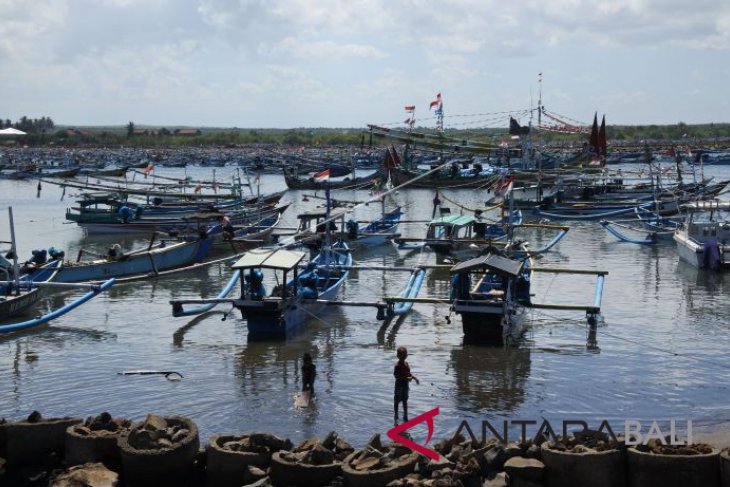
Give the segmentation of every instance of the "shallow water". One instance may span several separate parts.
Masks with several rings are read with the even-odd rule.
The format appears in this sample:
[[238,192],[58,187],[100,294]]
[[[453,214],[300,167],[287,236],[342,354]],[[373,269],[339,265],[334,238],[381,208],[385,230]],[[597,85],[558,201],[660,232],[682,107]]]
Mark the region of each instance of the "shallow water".
[[[196,318],[172,318],[169,299],[215,295],[231,273],[220,265],[145,282],[121,284],[42,329],[0,338],[0,416],[17,420],[36,408],[46,416],[97,414],[102,411],[139,420],[148,412],[189,415],[197,422],[204,440],[212,433],[268,431],[297,440],[335,430],[354,444],[362,444],[373,432],[383,433],[392,426],[393,367],[397,345],[409,347],[411,369],[422,381],[411,386],[411,417],[438,406],[435,437],[444,436],[466,418],[475,427],[479,420],[549,420],[559,425],[563,419],[583,419],[593,426],[605,419],[622,429],[624,419],[667,421],[672,418],[707,425],[730,421],[730,376],[726,357],[730,342],[730,305],[726,299],[729,275],[699,271],[679,262],[672,241],[652,248],[620,243],[593,222],[573,223],[567,237],[537,265],[608,270],[603,299],[603,324],[597,329],[597,348],[588,347],[585,317],[581,312],[532,311],[530,331],[519,348],[492,348],[464,345],[460,320],[443,305],[416,304],[411,314],[383,329],[370,308],[336,308],[310,320],[301,334],[283,343],[247,343],[246,323],[227,307]],[[60,247],[73,259],[81,247],[101,252],[119,237],[86,237],[81,229],[65,222],[65,209],[72,204],[74,192],[45,184],[36,198],[36,182],[0,181],[0,240],[9,240],[6,206],[13,206],[19,252],[26,258],[34,248]],[[532,286],[536,302],[592,303],[595,278],[535,274]],[[408,275],[397,271],[354,270],[341,293],[345,300],[374,301],[385,295],[398,295]],[[423,252],[402,253],[388,245],[355,252],[357,265],[389,267],[436,263],[434,254]],[[317,366],[317,399],[311,410],[294,410],[293,397],[299,386],[302,353],[311,352]],[[429,219],[433,192],[426,190],[400,190],[389,203],[403,206],[408,221]],[[312,191],[289,191],[283,199],[293,202],[281,226],[294,226],[297,214],[321,202],[301,198]],[[448,294],[447,272],[434,270],[425,280],[420,297]],[[185,379],[171,382],[160,376],[122,376],[119,371],[142,370],[178,370]],[[481,206],[483,196],[473,189],[444,193],[470,207]],[[47,298],[37,310],[55,307],[76,295],[65,291]],[[284,189],[282,176],[262,175],[262,191]],[[357,208],[355,218],[366,219],[379,213],[379,204]],[[425,224],[401,225],[404,235],[421,236]],[[533,249],[550,239],[549,234],[529,234]],[[353,194],[334,193],[339,199],[367,199],[366,191]],[[125,249],[146,244],[144,238],[124,240]],[[210,169],[188,168],[188,174],[210,177]],[[181,175],[183,170],[159,168],[158,174]],[[730,170],[719,167],[706,170],[721,176]],[[224,178],[228,168],[218,168],[218,178]]]

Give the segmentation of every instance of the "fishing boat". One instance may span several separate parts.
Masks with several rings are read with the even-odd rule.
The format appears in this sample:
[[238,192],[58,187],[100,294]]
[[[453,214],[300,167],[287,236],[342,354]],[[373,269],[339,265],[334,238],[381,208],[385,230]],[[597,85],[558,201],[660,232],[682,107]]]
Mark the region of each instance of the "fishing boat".
[[396,232],[401,218],[403,214],[400,207],[390,211],[385,211],[385,204],[382,199],[382,214],[380,218],[362,226],[356,221],[351,219],[346,222],[347,235],[351,242],[363,246],[374,246],[383,244],[393,237],[397,236]]
[[461,316],[465,340],[483,343],[502,345],[514,344],[525,331],[527,310],[530,304],[530,291],[531,269],[530,259],[525,257],[509,257],[495,253],[489,253],[457,264],[450,269],[452,310]]
[[730,269],[730,221],[726,213],[730,208],[730,203],[716,201],[701,201],[683,205],[682,209],[688,212],[687,218],[676,230],[673,237],[677,247],[678,254],[680,259],[700,269],[721,270]]
[[636,214],[636,219],[615,220],[601,220],[599,223],[604,229],[621,241],[624,242],[642,245],[652,245],[667,241],[671,241],[676,230],[682,223],[682,218],[665,218],[649,211],[644,211],[637,208],[635,212]]
[[[310,317],[318,314],[327,303],[335,298],[349,274],[349,270],[341,268],[352,266],[352,258],[348,246],[340,241],[331,246],[322,248],[301,273],[298,266],[307,254],[303,252],[284,249],[255,249],[247,253],[231,267],[241,273],[241,298],[233,302],[233,306],[240,310],[247,323],[249,339],[285,339],[297,330]],[[268,294],[263,283],[265,270],[272,271],[277,277],[276,282],[287,284],[274,287]]]
[[68,283],[94,281],[101,281],[114,277],[122,277],[136,275],[155,275],[163,271],[185,266],[193,263],[202,261],[207,255],[214,240],[207,238],[184,242],[162,240],[156,244],[153,238],[147,248],[123,253],[120,246],[116,244],[110,247],[106,256],[99,256],[94,254],[97,258],[87,261],[81,261],[82,254],[91,252],[81,249],[75,262],[66,262],[56,276],[55,281]]
[[400,249],[419,248],[425,246],[430,248],[439,254],[455,256],[464,250],[470,253],[479,253],[479,249],[493,244],[506,238],[508,225],[519,225],[522,221],[522,214],[520,210],[512,210],[511,217],[505,214],[497,221],[489,221],[476,216],[465,214],[451,214],[449,208],[441,208],[442,214],[432,219],[427,227],[425,239],[411,238],[399,238],[393,239]]
[[[234,225],[249,225],[263,218],[281,213],[283,208],[272,205],[260,205],[256,207],[250,207],[222,212],[216,211],[201,211],[190,213],[185,212],[182,216],[166,215],[143,217],[143,212],[134,211],[129,208],[111,215],[112,219],[108,216],[103,217],[106,221],[76,221],[88,234],[112,234],[117,233],[132,234],[137,233],[150,234],[156,232],[164,232],[181,236],[186,235],[201,235],[207,233],[211,226],[216,225],[222,217],[226,217]],[[67,219],[73,220],[74,216],[67,213]]]
[[377,187],[384,180],[380,172],[373,173],[365,176],[351,177],[346,177],[342,179],[336,180],[319,181],[313,177],[301,178],[294,168],[284,168],[285,183],[289,189],[325,189],[326,185],[333,189],[363,189]]
[[[37,284],[51,282],[55,279],[62,264],[60,261],[52,261],[44,266],[28,274],[23,274],[11,279],[10,273],[6,272],[5,280],[0,282],[0,320],[23,314],[41,299],[44,294],[41,287]],[[0,256],[0,260],[4,260],[4,257]]]

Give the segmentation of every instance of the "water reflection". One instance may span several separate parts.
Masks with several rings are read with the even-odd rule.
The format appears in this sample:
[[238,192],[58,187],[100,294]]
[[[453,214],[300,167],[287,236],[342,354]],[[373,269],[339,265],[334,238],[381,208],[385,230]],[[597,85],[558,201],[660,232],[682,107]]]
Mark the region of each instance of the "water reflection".
[[525,386],[530,374],[531,362],[531,352],[529,348],[487,347],[464,343],[461,347],[455,348],[451,351],[450,358],[455,384],[455,393],[458,408],[477,413],[487,411],[512,412],[517,410],[525,400]]

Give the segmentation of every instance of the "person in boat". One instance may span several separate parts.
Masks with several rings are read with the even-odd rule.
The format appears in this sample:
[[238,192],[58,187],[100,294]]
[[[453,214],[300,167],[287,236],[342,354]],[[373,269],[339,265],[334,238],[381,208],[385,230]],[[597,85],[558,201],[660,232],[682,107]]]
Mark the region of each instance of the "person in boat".
[[108,261],[109,260],[120,260],[123,256],[123,254],[122,249],[120,244],[116,243],[109,247],[107,254]]
[[441,206],[441,202],[438,191],[436,191],[436,193],[433,199],[433,204],[432,219],[435,218],[436,213],[438,208]]
[[395,386],[394,391],[394,424],[398,423],[399,402],[403,404],[403,420],[408,422],[408,409],[407,404],[409,393],[409,385],[410,381],[414,381],[419,385],[419,381],[415,376],[411,374],[410,367],[406,359],[408,355],[406,347],[402,346],[397,349],[397,355],[398,361],[394,367]]
[[310,353],[304,353],[303,358],[303,363],[301,368],[302,380],[302,392],[309,392],[312,398],[315,394],[313,385],[316,377],[316,365],[314,364]]
[[124,205],[118,209],[117,215],[121,218],[121,219],[123,223],[128,223],[130,219],[132,219],[134,215],[134,211],[132,209],[125,205]]
[[223,235],[223,240],[232,240],[234,237],[234,228],[231,223],[230,218],[225,215],[221,215],[219,218],[219,223],[222,227]]

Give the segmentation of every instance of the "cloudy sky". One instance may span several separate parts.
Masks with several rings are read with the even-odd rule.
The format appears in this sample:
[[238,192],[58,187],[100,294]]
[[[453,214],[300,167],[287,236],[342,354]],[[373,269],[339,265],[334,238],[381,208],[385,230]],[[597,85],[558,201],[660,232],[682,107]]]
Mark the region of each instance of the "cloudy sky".
[[[730,3],[726,0],[537,0],[219,0],[0,0],[0,118],[50,116],[57,124],[82,125],[177,125],[233,127],[362,127],[368,123],[402,125],[406,117],[403,105],[415,105],[418,124],[434,125],[428,106],[438,92],[442,93],[446,127],[507,126],[507,112],[523,112],[538,103],[538,73],[542,72],[542,99],[547,111],[589,124],[595,111],[606,114],[608,124],[657,124],[730,122]],[[527,124],[529,116],[521,113],[519,120]]]

